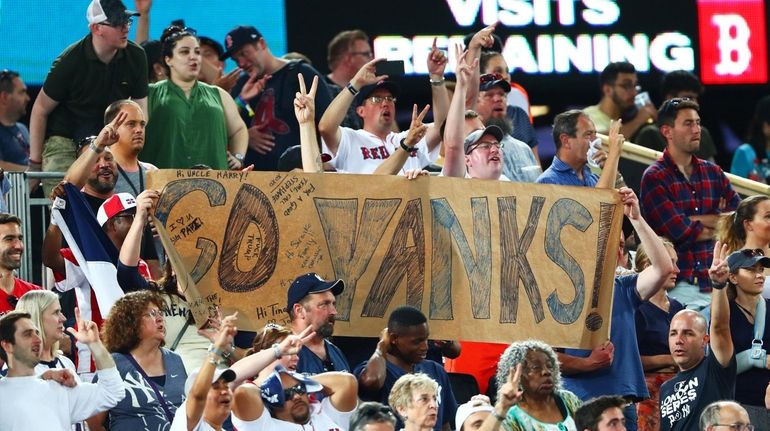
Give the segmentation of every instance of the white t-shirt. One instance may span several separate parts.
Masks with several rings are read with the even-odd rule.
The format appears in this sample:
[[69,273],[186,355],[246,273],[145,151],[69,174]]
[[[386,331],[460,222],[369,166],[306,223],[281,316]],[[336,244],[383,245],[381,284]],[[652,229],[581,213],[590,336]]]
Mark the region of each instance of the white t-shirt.
[[[398,133],[390,132],[384,140],[365,130],[355,130],[340,126],[341,137],[336,156],[329,163],[337,169],[349,173],[370,174],[392,154],[396,151],[404,151],[400,146],[400,141],[407,136],[408,130]],[[424,137],[415,145],[415,149],[404,165],[402,172],[411,169],[421,169],[437,160],[439,155],[440,145],[436,145],[432,152],[428,150],[427,141]],[[324,143],[324,152],[330,153]]]
[[[169,431],[188,431],[187,425],[186,408],[186,400],[178,407],[175,413],[174,418]],[[210,425],[201,417],[198,423],[193,429],[193,431],[215,431],[215,429]]]
[[306,424],[302,425],[284,421],[273,418],[270,414],[269,409],[265,407],[261,416],[253,421],[242,421],[233,414],[232,419],[233,425],[240,431],[284,431],[288,430],[305,431],[311,430],[318,431],[334,431],[347,430],[352,415],[355,409],[349,412],[340,412],[332,405],[329,396],[320,403],[311,404],[311,420]]
[[97,371],[100,380],[96,384],[80,383],[74,388],[65,387],[54,381],[45,381],[36,376],[22,377],[6,377],[0,381],[0,431],[27,430],[69,431],[72,424],[85,420],[97,413],[109,410],[125,397],[123,384],[116,367]]

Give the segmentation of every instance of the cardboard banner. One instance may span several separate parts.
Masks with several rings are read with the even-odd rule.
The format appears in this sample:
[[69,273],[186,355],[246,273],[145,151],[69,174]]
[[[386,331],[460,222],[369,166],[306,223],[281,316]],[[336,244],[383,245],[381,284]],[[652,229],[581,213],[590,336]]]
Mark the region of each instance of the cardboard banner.
[[614,275],[623,214],[618,194],[613,190],[434,177],[424,177],[411,181],[395,176],[178,170],[164,170],[148,173],[148,187],[163,191],[156,212],[156,223],[197,322],[202,324],[216,305],[226,314],[238,309],[240,329],[259,330],[268,322],[288,324],[287,289],[296,276],[314,271],[326,279],[343,278],[347,288],[337,297],[335,335],[378,336],[393,308],[407,303],[421,309],[428,317],[432,338],[500,342],[536,337],[556,346],[590,348],[608,339]]

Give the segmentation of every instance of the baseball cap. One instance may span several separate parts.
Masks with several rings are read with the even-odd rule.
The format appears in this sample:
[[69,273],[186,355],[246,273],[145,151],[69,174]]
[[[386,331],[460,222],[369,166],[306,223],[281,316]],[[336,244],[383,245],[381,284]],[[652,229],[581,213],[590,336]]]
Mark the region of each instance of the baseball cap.
[[500,127],[495,125],[491,125],[483,129],[478,129],[470,133],[466,138],[464,142],[464,150],[465,154],[468,154],[469,147],[476,143],[483,135],[488,134],[493,136],[499,141],[497,142],[502,142],[504,137],[504,133]]
[[288,291],[287,310],[291,310],[294,304],[298,303],[307,295],[313,293],[320,293],[330,290],[335,297],[343,291],[345,286],[343,280],[326,281],[315,273],[307,273],[296,278],[292,283]]
[[476,400],[472,400],[459,406],[456,411],[455,424],[457,430],[461,431],[464,423],[470,415],[479,412],[488,412],[492,413],[494,409],[491,405],[481,401]]
[[740,268],[749,268],[754,266],[758,263],[760,263],[765,267],[770,267],[770,258],[765,256],[764,255],[761,249],[743,249],[734,252],[727,257],[727,262],[730,272],[733,273],[737,272]]
[[267,377],[260,387],[261,396],[264,402],[272,407],[282,407],[285,402],[285,398],[284,389],[280,377],[281,373],[289,375],[301,383],[305,386],[306,394],[322,391],[324,387],[316,381],[299,373],[293,372],[286,369],[282,365],[278,364],[271,375]]
[[[236,377],[236,373],[232,369],[228,368],[216,368],[213,375],[211,383],[216,383],[221,377],[227,383],[234,381]],[[184,388],[184,393],[188,395],[196,379],[200,372],[200,367],[192,371],[192,373],[187,377]]]
[[225,55],[224,47],[217,41],[212,38],[205,36],[198,36],[199,42],[201,46],[204,45],[211,47],[212,49],[216,51],[217,55],[220,59]]
[[107,23],[114,25],[122,25],[128,22],[132,16],[140,16],[140,13],[127,9],[121,0],[92,0],[87,9],[86,17],[89,24]]
[[496,74],[485,74],[480,76],[480,91],[486,91],[496,86],[501,87],[506,93],[510,92],[511,88],[510,84],[499,74],[495,73]]
[[106,222],[122,212],[129,211],[134,212],[136,207],[136,201],[133,195],[129,193],[116,193],[102,203],[97,213],[97,220],[102,227]]
[[228,33],[225,38],[225,52],[219,59],[224,60],[232,56],[234,53],[247,44],[257,42],[264,36],[253,26],[237,26]]
[[382,88],[386,89],[390,92],[393,97],[397,97],[400,93],[400,88],[395,82],[386,80],[373,84],[367,85],[361,88],[355,98],[355,106],[359,106],[363,104],[370,94],[376,90]]

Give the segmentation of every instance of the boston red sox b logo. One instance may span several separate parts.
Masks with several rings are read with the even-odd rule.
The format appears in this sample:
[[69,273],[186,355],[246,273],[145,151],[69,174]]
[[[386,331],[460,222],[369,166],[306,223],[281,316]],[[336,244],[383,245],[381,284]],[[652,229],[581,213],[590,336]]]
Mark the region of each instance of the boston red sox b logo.
[[252,126],[256,126],[263,131],[268,131],[279,134],[287,134],[290,130],[288,124],[275,116],[275,104],[276,100],[275,95],[275,91],[272,87],[264,91],[255,109],[255,115],[252,122]]

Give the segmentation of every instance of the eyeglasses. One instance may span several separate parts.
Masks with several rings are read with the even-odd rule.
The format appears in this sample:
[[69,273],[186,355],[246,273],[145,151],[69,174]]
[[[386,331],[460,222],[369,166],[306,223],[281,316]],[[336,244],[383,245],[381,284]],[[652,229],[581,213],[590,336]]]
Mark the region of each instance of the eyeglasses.
[[384,101],[389,102],[395,103],[397,100],[397,98],[393,96],[372,96],[367,99],[371,100],[373,104],[379,104]]
[[358,55],[371,59],[373,56],[371,51],[354,51],[349,53],[350,55],[354,56]]
[[749,257],[764,256],[764,251],[761,249],[741,249],[740,251],[744,256]]
[[9,305],[13,308],[15,308],[18,303],[19,299],[15,296],[11,294],[7,296],[7,301]]
[[284,399],[289,400],[293,398],[295,394],[301,396],[308,394],[305,385],[301,382],[296,385],[292,387],[284,389]]
[[614,85],[623,89],[624,90],[629,91],[634,90],[638,93],[641,89],[641,87],[637,85],[637,83],[628,82],[624,82],[620,84],[616,83]]
[[107,26],[114,28],[119,29],[125,28],[130,29],[133,24],[133,19],[128,19],[126,22],[118,24],[116,23],[111,23],[107,21],[99,23],[97,24]]
[[469,146],[466,156],[472,152],[477,149],[480,149],[485,151],[489,151],[493,147],[497,148],[499,152],[503,147],[502,143],[498,142],[480,142]]
[[148,312],[143,314],[144,317],[149,317],[154,320],[158,318],[159,317],[163,317],[162,312],[158,309],[153,309]]
[[123,218],[130,219],[133,223],[134,217],[135,219],[135,214],[127,213],[123,214],[118,214],[114,216],[113,215],[113,219]]
[[736,423],[732,424],[715,424],[712,426],[718,427],[722,426],[723,427],[728,427],[732,430],[737,431],[754,431],[755,427],[754,426],[750,424],[739,423]]

